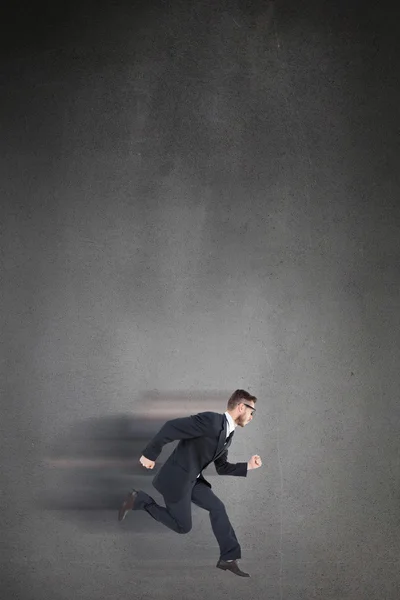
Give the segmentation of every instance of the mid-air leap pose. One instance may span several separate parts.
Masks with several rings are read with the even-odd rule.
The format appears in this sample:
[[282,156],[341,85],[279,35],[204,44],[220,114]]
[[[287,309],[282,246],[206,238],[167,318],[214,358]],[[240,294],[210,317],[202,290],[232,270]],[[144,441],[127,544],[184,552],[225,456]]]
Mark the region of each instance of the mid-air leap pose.
[[163,496],[166,507],[159,506],[152,497],[140,490],[132,490],[119,510],[118,519],[122,522],[129,510],[144,510],[156,520],[178,533],[188,533],[192,527],[191,502],[208,511],[212,528],[220,549],[220,557],[216,566],[240,576],[249,577],[250,575],[241,571],[237,563],[241,556],[241,549],[223,503],[213,492],[209,483],[203,476],[202,471],[213,461],[218,474],[246,477],[247,471],[261,466],[262,462],[259,456],[254,454],[248,462],[231,463],[227,461],[228,451],[236,426],[244,427],[252,420],[255,410],[256,397],[243,390],[236,390],[228,401],[226,413],[204,412],[191,416],[167,421],[143,451],[140,462],[146,469],[153,469],[164,445],[175,440],[181,440],[153,480],[153,485]]

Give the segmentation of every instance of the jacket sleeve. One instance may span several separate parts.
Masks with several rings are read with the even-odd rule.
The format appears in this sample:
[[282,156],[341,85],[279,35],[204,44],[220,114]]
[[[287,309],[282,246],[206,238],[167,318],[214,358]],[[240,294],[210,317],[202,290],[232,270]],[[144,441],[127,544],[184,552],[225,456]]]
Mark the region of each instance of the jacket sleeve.
[[217,458],[214,462],[218,475],[228,475],[246,477],[248,468],[247,463],[243,462],[235,463],[230,463],[227,461],[228,451],[227,449],[221,456]]
[[176,440],[189,439],[213,434],[213,428],[211,418],[212,413],[208,412],[203,412],[192,416],[174,419],[166,422],[157,434],[153,438],[142,452],[142,455],[151,460],[155,461],[161,452],[164,445]]

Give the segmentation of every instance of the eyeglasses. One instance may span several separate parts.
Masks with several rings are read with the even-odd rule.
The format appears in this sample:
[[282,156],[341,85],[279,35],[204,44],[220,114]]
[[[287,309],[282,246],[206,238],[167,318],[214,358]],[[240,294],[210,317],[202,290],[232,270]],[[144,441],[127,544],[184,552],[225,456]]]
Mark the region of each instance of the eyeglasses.
[[251,415],[252,416],[256,409],[254,407],[243,402],[244,405],[252,410]]

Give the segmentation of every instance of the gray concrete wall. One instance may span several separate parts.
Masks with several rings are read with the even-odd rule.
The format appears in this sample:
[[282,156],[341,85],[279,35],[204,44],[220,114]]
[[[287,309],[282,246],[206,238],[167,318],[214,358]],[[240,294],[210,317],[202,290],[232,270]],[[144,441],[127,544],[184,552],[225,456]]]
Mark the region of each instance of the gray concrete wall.
[[[399,278],[400,243],[397,52],[394,19],[361,6],[336,3],[290,2],[247,4],[240,2],[151,2],[135,8],[125,3],[64,9],[63,17],[31,11],[19,17],[28,34],[14,30],[1,63],[2,301],[2,512],[1,597],[24,599],[174,598],[178,597],[363,600],[399,599]],[[228,457],[234,463],[260,453],[264,465],[243,479],[212,477],[213,489],[225,503],[242,547],[241,567],[253,576],[245,581],[215,569],[219,551],[206,513],[194,508],[192,532],[179,537],[141,513],[118,525],[115,510],[97,511],[93,527],[86,527],[93,515],[41,508],[40,497],[51,483],[64,492],[69,486],[64,473],[48,465],[56,443],[73,445],[72,428],[88,419],[142,414],[144,398],[156,389],[165,402],[187,393],[184,413],[198,411],[209,394],[217,411],[224,412],[227,394],[241,386],[258,396],[256,419],[236,435]],[[113,467],[109,467],[107,485],[113,488]],[[127,488],[139,480],[127,472]]]

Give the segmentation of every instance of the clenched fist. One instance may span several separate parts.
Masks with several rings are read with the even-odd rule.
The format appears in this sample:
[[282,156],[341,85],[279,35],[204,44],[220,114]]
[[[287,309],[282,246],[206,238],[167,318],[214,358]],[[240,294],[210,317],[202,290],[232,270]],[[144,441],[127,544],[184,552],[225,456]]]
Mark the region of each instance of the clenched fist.
[[155,465],[155,461],[153,461],[149,459],[142,455],[139,461],[145,468],[149,469],[153,469]]
[[258,455],[253,455],[249,461],[248,462],[248,468],[249,470],[258,468],[262,466],[262,462],[260,456]]

